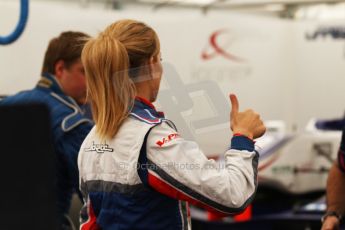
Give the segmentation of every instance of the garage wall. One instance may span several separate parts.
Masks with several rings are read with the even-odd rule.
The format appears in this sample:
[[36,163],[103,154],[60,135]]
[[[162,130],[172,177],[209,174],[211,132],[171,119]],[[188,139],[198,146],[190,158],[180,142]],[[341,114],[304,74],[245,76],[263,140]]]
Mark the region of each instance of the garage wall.
[[[22,37],[14,44],[0,47],[0,94],[10,94],[33,87],[39,77],[44,52],[49,40],[64,30],[79,30],[95,35],[113,21],[124,18],[133,18],[144,21],[153,27],[159,34],[162,46],[162,56],[166,66],[160,99],[156,104],[167,112],[167,116],[176,122],[184,136],[201,142],[207,154],[219,153],[225,149],[228,144],[228,117],[229,105],[227,94],[232,91],[238,95],[241,108],[253,108],[261,114],[265,120],[280,119],[286,122],[288,130],[302,130],[310,117],[333,117],[342,116],[344,109],[341,102],[345,95],[342,86],[345,82],[343,41],[323,40],[310,41],[305,39],[305,32],[316,29],[319,22],[300,22],[238,14],[233,12],[211,11],[205,15],[197,10],[182,10],[164,9],[153,11],[146,8],[135,8],[119,11],[106,10],[101,7],[95,8],[84,8],[74,3],[39,2],[33,1],[30,6],[30,13],[28,25]],[[18,3],[14,1],[0,2],[0,34],[7,34],[15,27],[18,15]],[[211,143],[208,139],[210,135],[221,137]]]

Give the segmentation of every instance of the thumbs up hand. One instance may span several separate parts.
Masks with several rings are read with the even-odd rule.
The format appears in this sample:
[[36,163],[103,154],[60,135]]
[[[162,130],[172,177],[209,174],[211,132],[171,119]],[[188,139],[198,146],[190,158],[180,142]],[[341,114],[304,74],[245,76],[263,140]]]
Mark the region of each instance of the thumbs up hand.
[[252,110],[250,109],[243,112],[239,112],[239,103],[237,98],[235,94],[230,94],[230,99],[232,107],[230,114],[230,120],[231,130],[235,133],[239,133],[251,139],[254,139],[260,137],[265,133],[266,129],[261,119],[260,120],[260,115],[256,113]]

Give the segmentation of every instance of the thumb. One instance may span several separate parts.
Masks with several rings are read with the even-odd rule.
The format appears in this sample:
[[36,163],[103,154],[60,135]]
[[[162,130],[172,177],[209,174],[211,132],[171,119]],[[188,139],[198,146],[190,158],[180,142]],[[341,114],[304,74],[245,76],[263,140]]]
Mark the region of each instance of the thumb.
[[231,116],[237,115],[237,114],[239,111],[239,103],[237,98],[235,94],[230,94],[230,99],[232,107],[231,110]]

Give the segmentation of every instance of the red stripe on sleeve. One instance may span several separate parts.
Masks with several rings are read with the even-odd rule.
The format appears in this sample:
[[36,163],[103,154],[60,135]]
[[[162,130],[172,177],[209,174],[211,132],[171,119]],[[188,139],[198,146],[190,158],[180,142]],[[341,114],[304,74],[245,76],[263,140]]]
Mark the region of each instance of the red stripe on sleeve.
[[187,202],[192,204],[203,208],[210,212],[217,214],[218,216],[222,216],[224,217],[235,213],[228,213],[217,210],[210,206],[200,201],[195,199],[180,191],[161,179],[150,173],[148,173],[148,181],[149,185],[159,192],[165,195],[175,199],[187,201]]

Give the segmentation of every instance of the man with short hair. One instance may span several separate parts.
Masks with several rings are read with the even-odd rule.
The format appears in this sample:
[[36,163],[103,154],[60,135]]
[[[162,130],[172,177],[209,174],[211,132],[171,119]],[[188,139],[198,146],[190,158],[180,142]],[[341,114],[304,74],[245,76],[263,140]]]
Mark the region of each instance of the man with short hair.
[[93,122],[86,116],[83,108],[86,100],[86,84],[83,66],[81,62],[81,52],[86,41],[89,36],[83,33],[69,31],[61,33],[58,37],[51,40],[45,54],[42,71],[42,76],[34,89],[21,92],[17,94],[6,98],[0,102],[0,105],[6,105],[38,103],[43,103],[49,108],[51,116],[54,150],[56,157],[56,167],[57,177],[56,182],[58,218],[60,223],[59,229],[72,229],[71,222],[67,216],[71,203],[72,196],[75,191],[79,194],[79,180],[77,164],[78,153],[81,145],[85,137],[93,126]]

